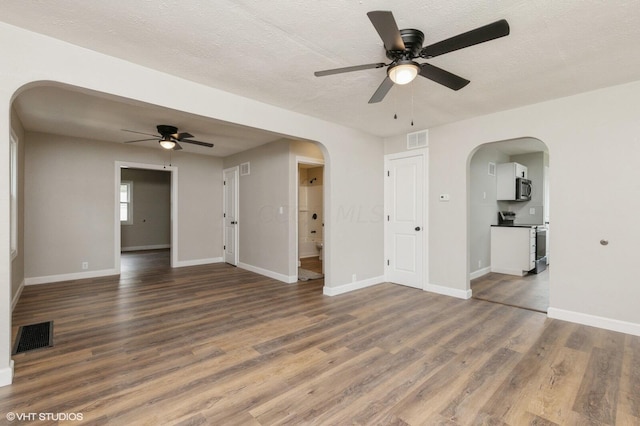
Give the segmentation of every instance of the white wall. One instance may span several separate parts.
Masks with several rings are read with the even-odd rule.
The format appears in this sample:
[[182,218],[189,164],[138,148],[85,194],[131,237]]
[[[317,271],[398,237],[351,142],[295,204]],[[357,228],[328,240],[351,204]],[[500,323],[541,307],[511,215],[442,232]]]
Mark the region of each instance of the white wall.
[[[147,148],[38,133],[26,132],[25,148],[25,273],[27,283],[39,283],[66,279],[71,274],[95,273],[100,274],[117,273],[115,226],[115,161],[128,161],[162,165],[167,152]],[[175,247],[178,260],[191,262],[211,260],[222,257],[222,217],[221,213],[222,195],[222,161],[218,158],[177,152],[172,154],[172,165],[178,169],[178,210],[177,227],[179,239]],[[81,262],[89,262],[89,269],[83,271]]]
[[[637,282],[637,243],[640,239],[640,223],[636,218],[640,205],[640,198],[629,194],[640,194],[637,161],[640,156],[640,121],[637,116],[640,106],[640,81],[463,121],[430,129],[430,278],[430,283],[457,289],[468,289],[468,192],[470,187],[467,174],[469,155],[482,143],[534,136],[548,146],[553,169],[550,184],[553,189],[550,202],[553,230],[550,234],[550,249],[554,254],[551,279],[549,316],[640,334],[640,312],[637,308],[640,292]],[[451,201],[447,203],[438,202],[437,198],[440,193],[450,193]],[[609,240],[609,246],[600,245],[600,239]]]
[[[635,265],[636,243],[640,238],[640,224],[635,217],[640,205],[640,198],[628,195],[640,193],[636,160],[640,157],[640,120],[636,119],[640,106],[640,81],[462,121],[429,129],[430,165],[429,175],[430,201],[429,280],[431,284],[465,291],[469,289],[470,208],[468,199],[471,187],[468,166],[471,156],[478,147],[486,143],[532,137],[543,141],[548,147],[552,170],[550,185],[553,189],[550,196],[552,229],[549,250],[554,253],[551,275],[549,316],[604,328],[640,335],[640,311],[636,306],[640,296]],[[384,154],[406,151],[405,134],[385,139]],[[450,194],[450,202],[439,202],[438,194]],[[600,239],[609,240],[609,246],[600,245]]]

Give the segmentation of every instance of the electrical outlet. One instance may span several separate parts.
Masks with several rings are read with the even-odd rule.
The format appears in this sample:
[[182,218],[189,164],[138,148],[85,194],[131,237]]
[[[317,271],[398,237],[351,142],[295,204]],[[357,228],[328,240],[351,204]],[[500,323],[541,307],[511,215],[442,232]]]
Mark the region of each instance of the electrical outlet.
[[357,280],[355,272],[353,275],[352,273],[352,282],[356,282]]
[[531,207],[529,210],[529,214],[531,215],[535,215],[535,207]]
[[478,260],[478,268],[482,267],[481,266],[481,260]]
[[87,270],[89,267],[89,263],[85,261],[84,263],[83,261],[81,266],[83,270]]

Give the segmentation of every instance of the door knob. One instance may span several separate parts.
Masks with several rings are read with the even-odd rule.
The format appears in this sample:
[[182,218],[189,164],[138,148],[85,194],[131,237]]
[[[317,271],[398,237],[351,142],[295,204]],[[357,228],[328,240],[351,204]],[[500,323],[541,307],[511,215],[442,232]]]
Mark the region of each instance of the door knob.
[[415,231],[420,231],[421,229],[418,225],[415,229]]

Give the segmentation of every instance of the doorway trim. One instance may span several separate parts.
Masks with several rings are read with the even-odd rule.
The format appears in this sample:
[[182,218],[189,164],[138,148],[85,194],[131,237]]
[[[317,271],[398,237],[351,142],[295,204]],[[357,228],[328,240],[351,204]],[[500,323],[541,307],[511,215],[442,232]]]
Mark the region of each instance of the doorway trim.
[[[297,283],[297,280],[299,260],[299,204],[300,168],[300,164],[315,165],[324,167],[325,163],[324,159],[320,159],[311,157],[299,156],[295,156],[295,176],[294,207],[295,211],[294,216],[294,220],[295,224],[294,229],[294,250],[290,251],[294,254],[295,274],[295,280],[291,283]],[[323,218],[326,218],[325,186],[323,183],[323,192],[322,196],[323,200]],[[322,238],[324,254],[326,254],[327,245],[324,236],[324,229]],[[324,259],[327,256],[323,256],[323,272],[324,270]],[[323,181],[324,179],[325,170],[323,167]]]
[[[428,285],[429,267],[428,256],[429,258],[428,243],[429,239],[428,212],[429,203],[428,168],[428,148],[417,149],[384,155],[384,174],[385,178],[384,193],[384,216],[386,218],[392,208],[391,191],[388,185],[387,175],[390,165],[390,161],[415,157],[419,157],[422,159],[423,175],[423,201],[421,222],[423,225],[424,238],[423,236],[422,276],[420,279],[422,283],[421,290],[431,290]],[[387,281],[388,271],[387,260],[391,257],[390,242],[390,229],[388,220],[384,220],[384,265],[385,281]]]
[[170,265],[173,269],[178,266],[178,229],[177,225],[178,221],[178,168],[175,166],[170,166],[115,160],[114,223],[114,255],[115,263],[114,267],[116,274],[120,274],[121,270],[121,247],[120,200],[121,168],[131,168],[147,170],[157,170],[170,172],[171,176],[170,215],[171,237],[170,246]]
[[[239,263],[239,185],[239,166],[235,166],[223,170],[223,216],[222,220],[223,232],[223,261],[237,267]],[[226,177],[228,173],[233,173],[235,182],[233,190],[234,194],[234,206],[235,216],[234,237],[235,243],[233,257],[233,262],[228,262],[226,256],[226,246],[228,243],[227,239],[226,226],[227,199],[226,192]]]

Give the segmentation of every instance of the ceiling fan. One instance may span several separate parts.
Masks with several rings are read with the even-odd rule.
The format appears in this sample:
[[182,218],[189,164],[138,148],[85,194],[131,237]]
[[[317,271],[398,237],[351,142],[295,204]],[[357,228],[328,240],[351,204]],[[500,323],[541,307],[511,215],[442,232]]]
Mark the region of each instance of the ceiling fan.
[[443,85],[453,90],[458,90],[466,86],[470,81],[447,71],[427,63],[418,63],[413,60],[418,58],[427,59],[508,35],[510,31],[507,21],[503,19],[430,45],[423,47],[424,35],[419,29],[405,29],[399,30],[391,11],[370,11],[367,15],[384,43],[387,58],[392,61],[387,64],[382,62],[314,72],[317,77],[376,68],[388,67],[386,77],[370,99],[369,103],[381,102],[394,84],[406,84],[412,81],[418,75]]
[[193,144],[211,148],[215,145],[212,143],[189,139],[195,137],[189,133],[183,132],[178,133],[178,128],[170,125],[157,125],[156,127],[159,134],[155,135],[126,129],[120,129],[127,132],[151,136],[153,138],[140,139],[136,140],[126,141],[123,143],[129,143],[153,140],[158,140],[162,147],[169,150],[181,150],[182,148],[179,142]]

